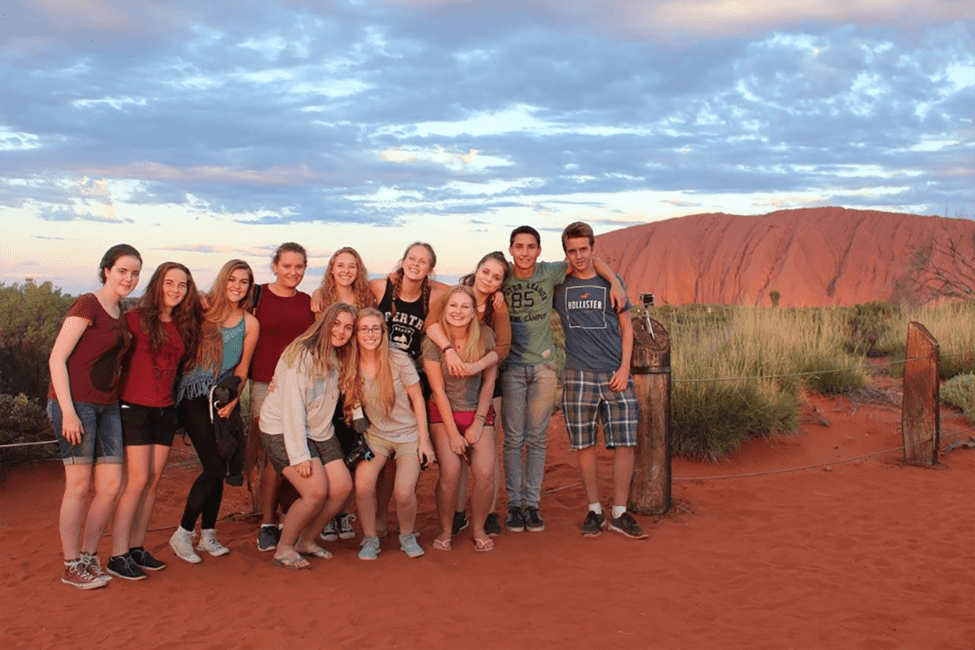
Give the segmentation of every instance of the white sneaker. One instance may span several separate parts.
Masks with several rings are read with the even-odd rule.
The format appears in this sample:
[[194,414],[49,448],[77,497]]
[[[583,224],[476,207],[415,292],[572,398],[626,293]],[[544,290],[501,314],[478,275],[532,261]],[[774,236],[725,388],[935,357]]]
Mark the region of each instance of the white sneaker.
[[201,532],[201,539],[196,548],[200,551],[204,551],[208,553],[212,556],[222,556],[230,553],[230,549],[222,545],[215,537],[215,529],[203,529]]
[[186,530],[179,526],[169,540],[169,544],[176,556],[190,563],[201,563],[201,558],[193,551],[193,544],[194,532]]

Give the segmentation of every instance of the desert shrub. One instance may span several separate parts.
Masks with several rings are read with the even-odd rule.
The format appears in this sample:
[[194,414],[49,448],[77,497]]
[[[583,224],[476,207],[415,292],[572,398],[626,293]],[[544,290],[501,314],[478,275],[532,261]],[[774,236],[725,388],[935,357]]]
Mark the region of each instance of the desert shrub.
[[849,352],[855,354],[861,354],[871,357],[881,356],[886,352],[878,345],[893,327],[894,323],[893,319],[900,311],[898,307],[885,302],[876,301],[857,305],[846,310],[848,333],[843,347]]
[[[44,409],[37,403],[22,394],[15,396],[7,394],[0,394],[0,444],[15,444],[45,441],[54,439],[49,420]],[[57,445],[50,444],[0,449],[0,462],[12,462],[30,459],[56,457],[58,453]]]
[[[879,345],[892,359],[905,359],[907,354],[906,343],[908,324],[913,321],[920,323],[927,329],[938,342],[940,351],[939,366],[939,375],[946,379],[962,374],[975,374],[975,305],[975,301],[945,303],[929,306],[901,313],[894,317],[894,323],[891,331],[886,334]],[[888,372],[894,376],[903,376],[904,363],[896,363],[888,366]]]
[[672,430],[675,452],[699,458],[717,458],[729,452],[748,437],[796,430],[802,388],[828,393],[839,393],[863,387],[866,376],[861,357],[853,356],[842,348],[848,326],[845,314],[835,309],[764,309],[756,307],[695,308],[682,311],[652,315],[667,327],[670,334],[674,391],[672,397]]
[[32,399],[44,399],[49,381],[48,358],[62,321],[72,299],[48,282],[37,285],[30,279],[23,284],[0,285],[0,392],[12,394],[23,393]]
[[962,410],[969,422],[975,424],[975,374],[957,375],[946,382],[940,389],[941,400]]

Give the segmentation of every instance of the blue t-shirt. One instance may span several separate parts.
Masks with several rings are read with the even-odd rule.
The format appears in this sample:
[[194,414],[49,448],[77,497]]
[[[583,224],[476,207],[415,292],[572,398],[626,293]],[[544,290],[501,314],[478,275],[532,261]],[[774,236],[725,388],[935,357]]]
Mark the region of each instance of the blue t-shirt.
[[[592,278],[582,279],[570,275],[556,288],[554,306],[561,318],[566,344],[566,368],[591,372],[614,372],[619,368],[622,358],[622,340],[618,316],[612,305],[610,283],[598,275]],[[632,306],[627,299],[626,311]]]

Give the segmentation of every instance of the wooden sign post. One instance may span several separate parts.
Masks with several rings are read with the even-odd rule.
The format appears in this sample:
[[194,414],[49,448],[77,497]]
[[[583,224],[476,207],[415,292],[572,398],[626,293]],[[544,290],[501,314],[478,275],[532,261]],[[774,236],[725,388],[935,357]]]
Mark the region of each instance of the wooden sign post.
[[912,321],[908,326],[907,343],[907,359],[904,370],[902,412],[902,427],[905,463],[937,465],[937,454],[940,446],[939,379],[938,375],[939,355],[939,344],[922,324]]
[[631,367],[634,383],[634,390],[640,407],[634,470],[629,509],[638,514],[657,515],[666,513],[671,508],[671,394],[670,335],[661,323],[650,318],[646,310],[642,315],[633,319],[634,331],[634,344]]

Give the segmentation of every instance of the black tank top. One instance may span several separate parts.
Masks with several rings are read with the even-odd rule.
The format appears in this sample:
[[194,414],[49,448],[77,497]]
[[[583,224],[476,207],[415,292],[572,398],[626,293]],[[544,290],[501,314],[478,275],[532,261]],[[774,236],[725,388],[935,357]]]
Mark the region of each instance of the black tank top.
[[387,278],[384,294],[378,305],[378,309],[383,312],[390,332],[390,343],[395,347],[405,352],[416,362],[420,357],[426,311],[424,307],[422,293],[419,299],[412,302],[406,302],[398,298],[395,301],[396,312],[392,313],[393,297],[393,283]]

